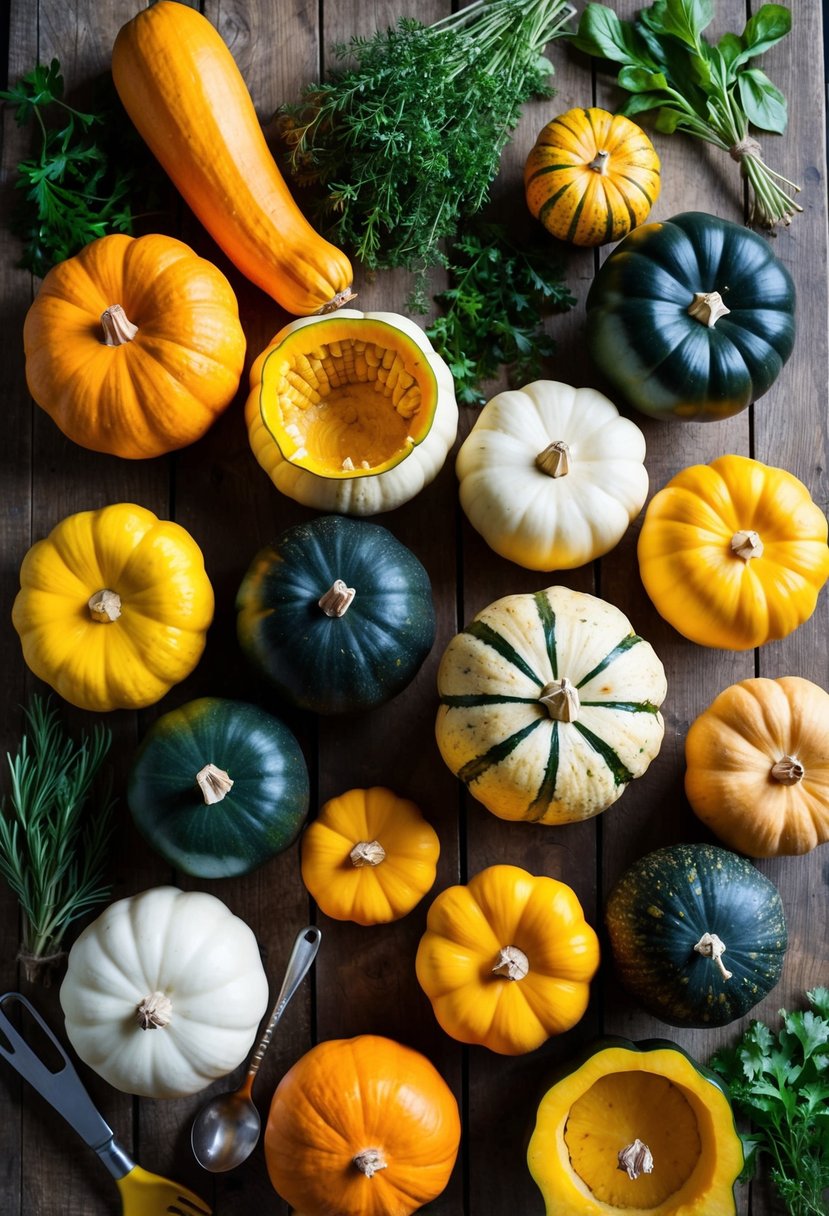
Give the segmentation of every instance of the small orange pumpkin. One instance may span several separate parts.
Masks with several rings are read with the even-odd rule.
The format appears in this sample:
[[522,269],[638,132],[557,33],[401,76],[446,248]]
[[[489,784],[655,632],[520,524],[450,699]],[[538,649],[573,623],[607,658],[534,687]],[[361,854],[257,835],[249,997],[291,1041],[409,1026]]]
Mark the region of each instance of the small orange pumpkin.
[[694,812],[728,847],[753,857],[805,854],[829,839],[829,693],[804,678],[790,676],[777,679],[757,678],[744,680],[725,689],[693,723],[686,738],[686,792]]
[[626,117],[595,108],[575,108],[553,120],[543,128],[527,160],[524,175],[527,204],[530,211],[554,237],[582,246],[594,246],[621,239],[646,219],[660,192],[660,160],[646,134]]
[[68,438],[86,448],[128,458],[154,457],[196,442],[231,402],[239,385],[246,347],[234,293],[223,273],[179,240],[156,234],[136,238],[114,233],[88,244],[78,255],[54,266],[47,274],[24,322],[26,376],[30,393]]
[[364,926],[394,921],[409,913],[434,884],[440,845],[437,834],[414,803],[381,786],[367,789],[352,789],[328,801],[302,836],[302,880],[322,911],[333,919],[353,921]]
[[272,1100],[264,1144],[268,1172],[273,1186],[284,1199],[305,1216],[407,1216],[438,1196],[445,1188],[456,1159],[461,1133],[457,1102],[443,1078],[422,1054],[382,1036],[364,1035],[348,1040],[330,1040],[311,1049],[290,1069],[279,1084]]

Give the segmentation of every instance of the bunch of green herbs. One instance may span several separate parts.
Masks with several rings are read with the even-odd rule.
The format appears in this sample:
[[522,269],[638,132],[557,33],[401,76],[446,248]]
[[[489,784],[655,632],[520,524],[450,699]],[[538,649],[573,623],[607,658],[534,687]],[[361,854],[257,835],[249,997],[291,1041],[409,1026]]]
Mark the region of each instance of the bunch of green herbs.
[[791,11],[780,4],[764,4],[749,18],[741,34],[726,32],[714,46],[702,36],[714,16],[714,0],[656,0],[631,22],[620,19],[608,5],[590,2],[583,12],[573,45],[583,52],[622,65],[617,78],[619,86],[633,95],[618,111],[629,117],[656,109],[655,127],[664,134],[682,130],[729,153],[740,165],[751,191],[751,222],[766,228],[789,222],[796,211],[802,210],[791,194],[800,188],[765,164],[759,142],[749,131],[750,125],[764,132],[784,133],[787,123],[787,104],[784,95],[752,61],[784,38],[791,29]]
[[753,1177],[759,1152],[768,1154],[772,1161],[771,1176],[791,1216],[826,1216],[825,1192],[829,1186],[829,990],[821,986],[806,993],[810,1008],[804,1011],[780,1011],[782,1026],[777,1033],[762,1022],[754,1020],[734,1047],[717,1052],[710,1063],[725,1080],[735,1109],[752,1122],[755,1132],[744,1139],[746,1162],[743,1179]]
[[12,105],[18,125],[34,123],[39,135],[39,147],[34,156],[17,165],[19,197],[10,224],[25,244],[20,264],[42,277],[53,265],[79,252],[88,242],[112,232],[132,233],[135,206],[152,206],[154,173],[147,173],[147,160],[111,86],[99,86],[97,113],[84,113],[63,101],[64,82],[57,58],[47,66],[39,63],[10,90],[0,92],[0,97]]
[[292,174],[302,184],[317,182],[325,188],[318,214],[334,242],[353,251],[369,269],[400,267],[418,271],[445,261],[437,243],[455,233],[460,220],[481,210],[499,166],[500,154],[519,118],[522,104],[534,96],[553,96],[549,81],[553,66],[541,53],[574,11],[564,0],[478,0],[429,27],[413,19],[401,19],[395,27],[335,48],[337,59],[351,58],[354,64],[305,89],[300,103],[282,109],[277,127],[288,145],[287,163]]
[[50,967],[60,960],[64,933],[71,923],[108,897],[110,889],[102,880],[109,838],[112,806],[106,787],[89,807],[94,785],[111,745],[111,733],[99,724],[90,735],[83,734],[78,743],[67,734],[56,710],[37,696],[25,712],[27,726],[15,756],[7,755],[10,777],[10,795],[0,803],[0,872],[21,905],[23,926],[20,956],[29,979],[42,975],[48,979]]
[[544,314],[568,309],[576,303],[563,280],[560,268],[546,247],[520,247],[510,240],[502,225],[482,224],[454,242],[448,251],[451,287],[434,298],[443,312],[427,329],[428,336],[451,370],[459,403],[479,406],[485,400],[480,385],[498,375],[502,367],[507,367],[509,383],[514,386],[529,382],[541,375],[542,359],[554,354],[555,342],[543,329]]

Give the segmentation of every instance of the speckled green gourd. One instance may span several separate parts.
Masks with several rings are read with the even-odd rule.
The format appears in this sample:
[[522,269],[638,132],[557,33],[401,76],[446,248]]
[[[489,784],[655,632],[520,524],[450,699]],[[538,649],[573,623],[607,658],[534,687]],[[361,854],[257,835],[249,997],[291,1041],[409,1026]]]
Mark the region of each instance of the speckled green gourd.
[[[699,1028],[726,1025],[750,1011],[779,982],[787,945],[787,932],[781,900],[775,886],[746,859],[715,846],[679,844],[648,853],[625,872],[607,900],[605,917],[616,967],[625,986],[648,1011],[670,1024]],[[695,949],[707,933],[724,945],[720,961]]]

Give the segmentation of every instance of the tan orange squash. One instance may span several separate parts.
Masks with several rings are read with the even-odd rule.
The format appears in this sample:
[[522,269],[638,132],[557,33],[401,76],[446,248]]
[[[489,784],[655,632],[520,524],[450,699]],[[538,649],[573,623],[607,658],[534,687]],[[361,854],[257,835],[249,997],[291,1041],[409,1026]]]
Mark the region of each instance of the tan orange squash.
[[744,680],[725,689],[693,723],[686,738],[686,793],[696,815],[729,847],[756,858],[806,853],[829,840],[829,694],[815,684],[797,676],[776,679],[758,678]]
[[460,1123],[456,1100],[435,1067],[418,1052],[382,1036],[364,1035],[351,1039],[326,1041],[309,1050],[285,1075],[274,1093],[265,1136],[265,1154],[270,1179],[277,1192],[303,1216],[408,1216],[444,1191],[456,1159],[460,1136]]
[[197,217],[236,266],[289,312],[302,315],[331,310],[351,297],[352,270],[347,257],[315,232],[297,207],[269,151],[249,93],[231,53],[212,24],[193,7],[166,0],[143,9],[119,31],[113,50],[112,72],[117,91],[133,123]]

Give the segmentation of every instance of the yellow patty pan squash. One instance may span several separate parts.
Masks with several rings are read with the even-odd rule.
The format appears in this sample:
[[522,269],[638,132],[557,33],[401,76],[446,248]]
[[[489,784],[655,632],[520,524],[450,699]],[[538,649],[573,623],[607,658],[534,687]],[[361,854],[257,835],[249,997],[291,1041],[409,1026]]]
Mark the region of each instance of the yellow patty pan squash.
[[829,576],[826,517],[811,498],[806,487],[789,472],[740,455],[725,455],[707,464],[683,469],[653,498],[646,512],[637,547],[641,579],[659,613],[681,634],[700,645],[738,651],[749,649],[787,636],[813,614],[819,592]]
[[533,593],[503,597],[484,609],[447,645],[436,678],[440,700],[435,729],[439,748],[445,763],[487,809],[500,818],[554,825],[579,821],[603,812],[622,795],[628,783],[643,774],[660,749],[665,727],[660,711],[667,689],[663,665],[648,642],[635,634],[627,617],[616,607],[596,597],[559,586]]
[[829,841],[829,693],[802,677],[790,676],[777,679],[757,678],[744,680],[725,689],[695,720],[687,733],[685,790],[693,811],[726,846],[754,858],[803,854]]
[[21,639],[25,661],[33,672],[71,704],[92,711],[140,708],[154,703],[192,671],[202,654],[215,603],[199,547],[180,524],[160,520],[149,510],[133,504],[117,504],[68,516],[27,552],[20,570],[21,587],[13,606],[13,623]]
[[252,365],[246,415],[251,446],[256,459],[281,492],[310,508],[353,515],[368,515],[390,510],[411,499],[438,474],[456,437],[458,414],[452,375],[420,327],[398,314],[340,309],[333,315],[300,318],[284,327]]
[[486,404],[460,449],[456,462],[461,504],[470,522],[496,553],[526,568],[547,571],[576,568],[605,554],[617,544],[642,507],[648,493],[644,436],[635,423],[621,416],[608,397],[590,388],[576,388],[559,382],[539,380],[520,389],[500,393]]
[[716,1075],[669,1041],[653,1040],[638,1044],[609,1036],[546,1091],[539,1105],[527,1155],[529,1169],[545,1200],[547,1216],[702,1216],[736,1216],[733,1186],[743,1166],[742,1148],[726,1093]]
[[571,887],[551,877],[535,876],[514,865],[495,865],[480,872],[466,885],[456,885],[440,893],[432,903],[416,958],[417,979],[432,1003],[437,1020],[448,1035],[462,1042],[482,1045],[499,1054],[516,1055],[535,1050],[551,1036],[573,1028],[587,1009],[590,982],[600,964],[597,934],[586,921],[580,904]]
[[302,837],[301,868],[304,884],[323,912],[332,919],[352,921],[365,926],[395,921],[410,912],[434,884],[440,847],[438,836],[414,803],[383,787],[353,789],[327,801]]
[[201,437],[231,401],[238,389],[246,347],[234,293],[224,274],[182,242],[167,236],[152,234],[137,238],[115,233],[91,242],[77,255],[54,266],[46,276],[23,324],[27,383],[32,396],[71,440],[90,449],[132,459],[158,456],[192,443]]

